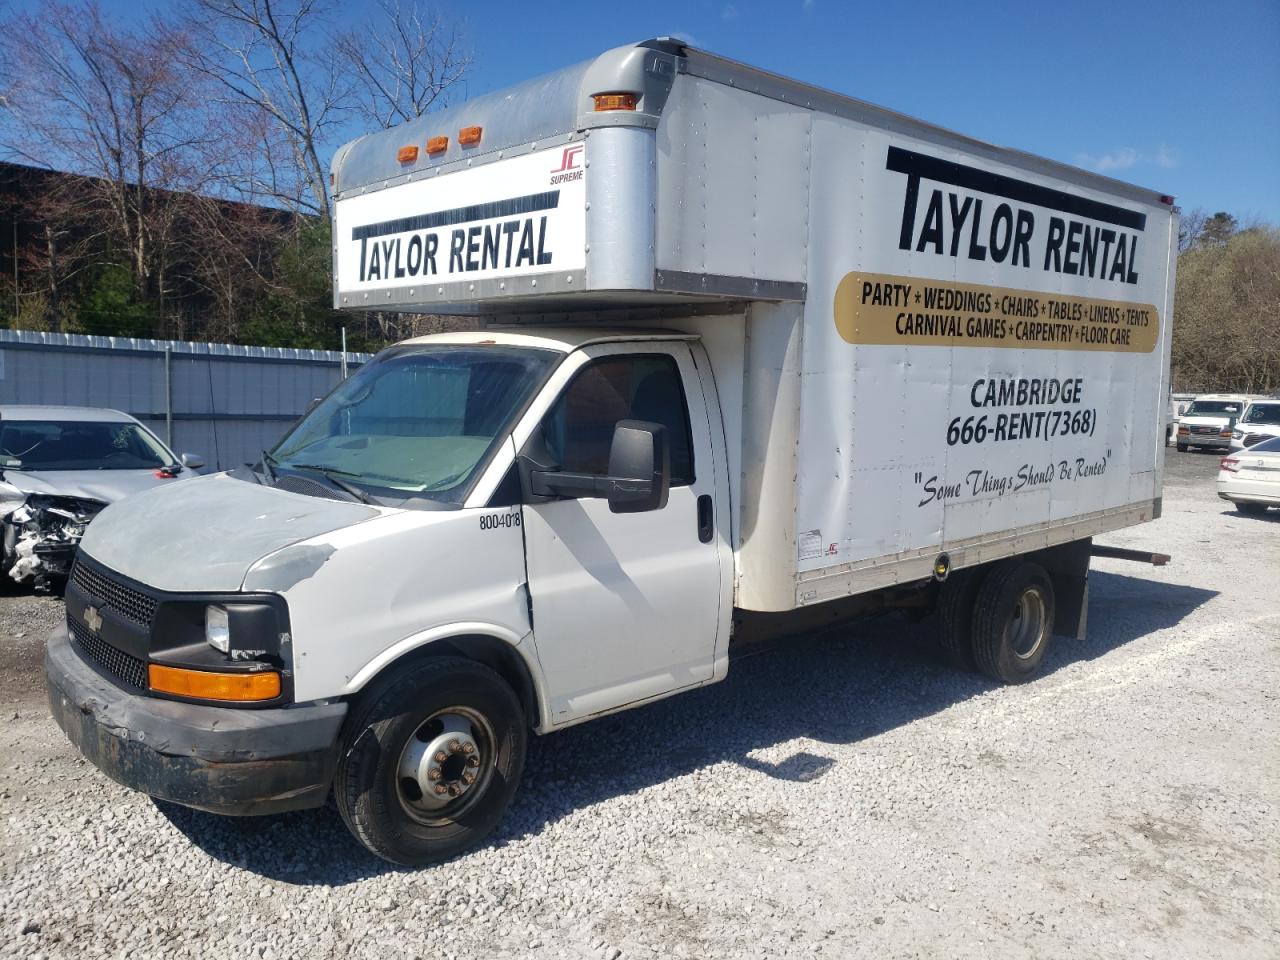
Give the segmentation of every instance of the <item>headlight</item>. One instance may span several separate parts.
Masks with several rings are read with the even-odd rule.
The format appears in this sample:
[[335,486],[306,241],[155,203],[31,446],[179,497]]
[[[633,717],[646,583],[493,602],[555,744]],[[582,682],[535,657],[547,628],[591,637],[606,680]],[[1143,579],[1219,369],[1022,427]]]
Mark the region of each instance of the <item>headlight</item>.
[[1232,431],[1232,439],[1242,439],[1244,435],[1242,431],[1238,430]]
[[215,605],[208,605],[205,612],[205,633],[207,642],[215,649],[225,654],[229,653],[230,645],[230,634],[228,613],[225,608]]

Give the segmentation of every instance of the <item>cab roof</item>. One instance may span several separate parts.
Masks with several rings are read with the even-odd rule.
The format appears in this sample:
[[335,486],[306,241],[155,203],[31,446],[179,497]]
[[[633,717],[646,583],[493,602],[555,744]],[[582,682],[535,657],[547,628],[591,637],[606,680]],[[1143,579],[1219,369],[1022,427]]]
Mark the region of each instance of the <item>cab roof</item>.
[[496,326],[473,331],[432,334],[403,341],[398,346],[434,344],[451,344],[468,345],[493,344],[548,349],[567,353],[595,343],[698,339],[695,335],[678,331],[655,328],[634,328],[574,327]]

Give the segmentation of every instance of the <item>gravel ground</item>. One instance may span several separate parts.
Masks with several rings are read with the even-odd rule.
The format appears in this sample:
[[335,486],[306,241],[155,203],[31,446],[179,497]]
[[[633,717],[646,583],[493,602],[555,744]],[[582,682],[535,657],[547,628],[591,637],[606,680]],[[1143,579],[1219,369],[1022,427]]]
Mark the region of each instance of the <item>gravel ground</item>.
[[418,872],[396,870],[362,852],[329,810],[252,820],[229,820],[156,805],[113,784],[78,758],[48,717],[30,651],[58,613],[55,600],[0,599],[0,642],[8,653],[0,734],[0,956],[381,957],[1122,957],[1276,957],[1280,933],[1280,719],[1279,510],[1266,519],[1242,517],[1213,494],[1214,456],[1171,453],[1163,519],[1106,540],[1175,554],[1164,569],[1100,559],[1095,565],[1088,642],[1058,640],[1042,680],[1008,689],[942,669],[931,652],[926,628],[892,617],[743,658],[722,685],[536,741],[518,803],[493,844],[448,864]]

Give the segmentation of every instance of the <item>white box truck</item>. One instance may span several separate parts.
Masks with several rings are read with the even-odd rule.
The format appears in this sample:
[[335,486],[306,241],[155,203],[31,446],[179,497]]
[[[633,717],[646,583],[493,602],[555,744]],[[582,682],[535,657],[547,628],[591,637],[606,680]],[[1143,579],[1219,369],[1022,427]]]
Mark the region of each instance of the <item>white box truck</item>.
[[612,50],[590,61],[354,141],[335,156],[334,289],[338,308],[479,316],[478,330],[413,339],[382,352],[307,414],[261,463],[131,498],[106,509],[87,532],[67,589],[67,623],[48,643],[52,711],[76,746],[111,777],[161,798],[226,814],[318,806],[331,794],[353,833],[376,854],[409,865],[445,858],[483,838],[502,817],[520,778],[528,731],[543,734],[723,679],[736,645],[890,608],[936,609],[945,655],[1002,683],[1032,678],[1053,635],[1083,632],[1091,537],[1159,516],[1177,221],[1170,197],[983,142],[664,39]]

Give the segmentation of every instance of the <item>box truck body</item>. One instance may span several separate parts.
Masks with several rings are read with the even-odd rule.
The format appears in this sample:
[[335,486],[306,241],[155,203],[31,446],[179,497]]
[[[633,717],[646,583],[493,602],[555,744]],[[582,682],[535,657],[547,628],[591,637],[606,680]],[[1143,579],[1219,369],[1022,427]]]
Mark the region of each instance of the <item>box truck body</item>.
[[[1012,683],[1035,675],[1052,632],[1083,633],[1091,537],[1159,516],[1177,221],[1171,198],[944,130],[660,39],[611,51],[585,63],[349,143],[334,157],[334,301],[338,308],[476,316],[475,330],[419,338],[386,351],[307,415],[261,464],[109,508],[88,531],[68,594],[68,626],[50,642],[51,705],[73,741],[111,775],[151,793],[221,812],[261,812],[320,803],[331,790],[354,833],[380,856],[416,864],[452,854],[491,830],[518,782],[526,727],[544,733],[723,678],[733,643],[890,608],[936,609],[948,659]],[[182,718],[181,759],[123,756],[118,731],[160,722]],[[211,778],[209,766],[256,745],[261,777]],[[112,688],[113,650],[137,659],[135,690]],[[185,552],[195,525],[236,533]],[[122,595],[151,605],[152,620],[133,621]],[[242,703],[201,683],[221,676]]]

